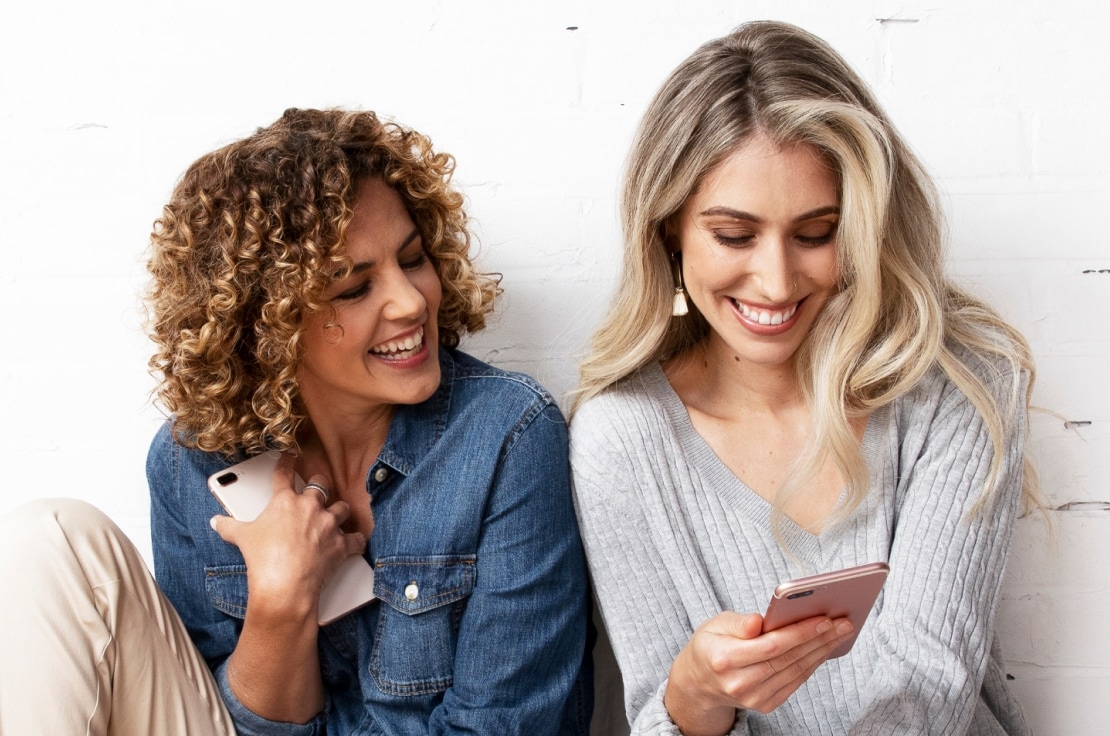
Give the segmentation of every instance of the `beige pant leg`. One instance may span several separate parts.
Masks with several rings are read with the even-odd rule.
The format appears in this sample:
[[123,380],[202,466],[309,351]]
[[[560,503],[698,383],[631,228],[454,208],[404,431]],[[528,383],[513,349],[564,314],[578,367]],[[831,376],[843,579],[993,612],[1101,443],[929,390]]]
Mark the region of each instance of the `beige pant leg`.
[[128,736],[173,734],[234,736],[235,730],[208,667],[191,642],[180,618],[161,592],[133,545],[105,515],[86,503],[73,500],[52,500],[29,503],[0,521],[0,736],[22,736],[35,734]]

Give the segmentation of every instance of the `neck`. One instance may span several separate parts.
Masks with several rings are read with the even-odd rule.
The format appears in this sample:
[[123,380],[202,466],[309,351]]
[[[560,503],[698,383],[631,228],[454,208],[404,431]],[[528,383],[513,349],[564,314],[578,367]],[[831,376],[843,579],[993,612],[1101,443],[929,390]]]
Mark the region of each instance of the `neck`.
[[806,408],[793,362],[770,365],[742,361],[725,346],[709,338],[681,355],[667,362],[664,368],[670,382],[685,404],[706,413],[724,417],[751,412],[776,416]]
[[393,405],[383,404],[362,411],[338,410],[334,407],[322,408],[307,404],[308,424],[299,439],[301,458],[298,464],[303,477],[319,472],[324,473],[338,488],[363,487],[368,470],[374,464],[386,440],[394,411]]

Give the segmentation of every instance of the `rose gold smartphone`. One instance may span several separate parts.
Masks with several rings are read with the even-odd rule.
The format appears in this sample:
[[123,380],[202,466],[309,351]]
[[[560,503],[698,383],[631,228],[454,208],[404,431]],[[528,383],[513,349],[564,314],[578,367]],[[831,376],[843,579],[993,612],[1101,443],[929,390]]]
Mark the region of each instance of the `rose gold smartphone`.
[[780,584],[774,592],[764,618],[763,629],[764,633],[816,616],[828,616],[832,618],[849,618],[854,628],[854,635],[830,654],[830,658],[843,656],[849,652],[863,626],[889,572],[887,563],[878,562],[797,579]]
[[[241,521],[252,521],[259,516],[268,504],[273,493],[273,476],[280,453],[269,450],[208,477],[208,487],[230,516]],[[319,616],[319,624],[324,625],[373,600],[374,570],[362,555],[353,555],[346,558],[321,592]],[[294,477],[294,487],[299,492],[303,490],[304,482],[298,475]]]

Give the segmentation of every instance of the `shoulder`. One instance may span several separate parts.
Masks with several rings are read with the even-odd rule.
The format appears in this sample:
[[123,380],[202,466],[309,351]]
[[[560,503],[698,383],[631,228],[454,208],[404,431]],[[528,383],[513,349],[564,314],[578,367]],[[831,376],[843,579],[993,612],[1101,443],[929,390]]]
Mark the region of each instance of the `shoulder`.
[[544,424],[557,424],[555,431],[564,437],[566,432],[566,422],[554,397],[535,379],[523,373],[497,368],[459,350],[445,350],[444,369],[451,372],[445,381],[450,380],[448,421],[452,423],[463,422],[475,427],[498,428],[511,435],[520,433],[542,416],[549,420]]
[[570,423],[570,454],[573,473],[580,483],[594,476],[606,479],[606,484],[616,476],[640,477],[654,472],[650,469],[662,464],[677,463],[685,451],[679,438],[684,426],[682,416],[686,410],[670,388],[660,366],[653,364],[638,371],[585,402],[577,409]]
[[456,386],[469,396],[470,393],[487,396],[491,394],[507,399],[545,404],[556,404],[555,400],[549,392],[533,378],[523,373],[510,371],[493,366],[459,350],[445,349],[446,357],[452,367],[452,376]]
[[575,411],[571,424],[571,436],[585,437],[600,432],[612,431],[618,427],[626,428],[656,426],[667,423],[671,393],[659,364],[652,364],[642,368],[587,400]]
[[1030,378],[1029,372],[1016,360],[1003,355],[974,352],[962,345],[948,344],[951,360],[947,366],[942,365],[939,361],[932,366],[921,380],[903,399],[902,403],[918,409],[928,409],[940,413],[969,407],[973,404],[960,384],[974,383],[982,387],[990,401],[1004,414],[1024,405],[1022,399]]
[[992,435],[1007,441],[1022,437],[1027,423],[1027,405],[1026,396],[1030,375],[1018,362],[1001,355],[975,353],[961,346],[949,345],[947,365],[934,364],[916,386],[893,403],[893,417],[896,422],[898,441],[904,454],[918,452],[922,443],[942,441],[961,445],[985,441]]
[[175,438],[172,418],[166,420],[155,433],[148,450],[146,468],[149,485],[152,493],[179,492],[182,488],[205,487],[209,476],[244,458],[243,457],[229,458],[219,454],[186,447]]

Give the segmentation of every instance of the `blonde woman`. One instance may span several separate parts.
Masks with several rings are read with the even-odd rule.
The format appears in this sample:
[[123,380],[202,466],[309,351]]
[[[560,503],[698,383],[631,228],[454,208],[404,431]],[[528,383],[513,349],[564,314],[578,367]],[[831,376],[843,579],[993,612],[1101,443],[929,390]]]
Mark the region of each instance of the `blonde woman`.
[[[670,75],[648,108],[630,152],[624,188],[625,279],[583,365],[571,431],[571,459],[578,513],[597,598],[623,676],[626,711],[635,734],[1026,734],[1019,706],[1008,692],[994,635],[995,613],[1014,520],[1023,504],[1035,503],[1030,474],[1023,473],[1027,404],[1033,369],[1027,344],[994,311],[944,278],[941,220],[929,178],[858,76],[822,40],[786,24],[759,21],[702,46]],[[764,634],[761,616],[777,583],[870,562],[888,562],[890,576],[862,632],[845,620],[819,616]],[[830,659],[830,652],[856,632],[860,635],[849,655]]]
[[[461,334],[481,329],[499,288],[473,267],[462,196],[449,184],[454,162],[419,133],[364,112],[291,109],[272,125],[196,160],[179,182],[152,234],[150,310],[160,401],[172,414],[152,442],[147,462],[156,586],[133,547],[103,515],[79,501],[43,502],[26,507],[6,521],[0,536],[0,570],[10,595],[0,606],[4,666],[0,668],[0,732],[15,734],[505,734],[585,734],[590,713],[579,682],[586,637],[586,571],[570,496],[565,424],[553,398],[530,378],[493,368],[456,349]],[[283,450],[268,506],[250,523],[228,517],[206,486],[207,477],[267,448]],[[357,554],[373,565],[375,601],[321,626],[321,590],[343,562]],[[309,482],[305,493],[294,492],[294,471]]]

